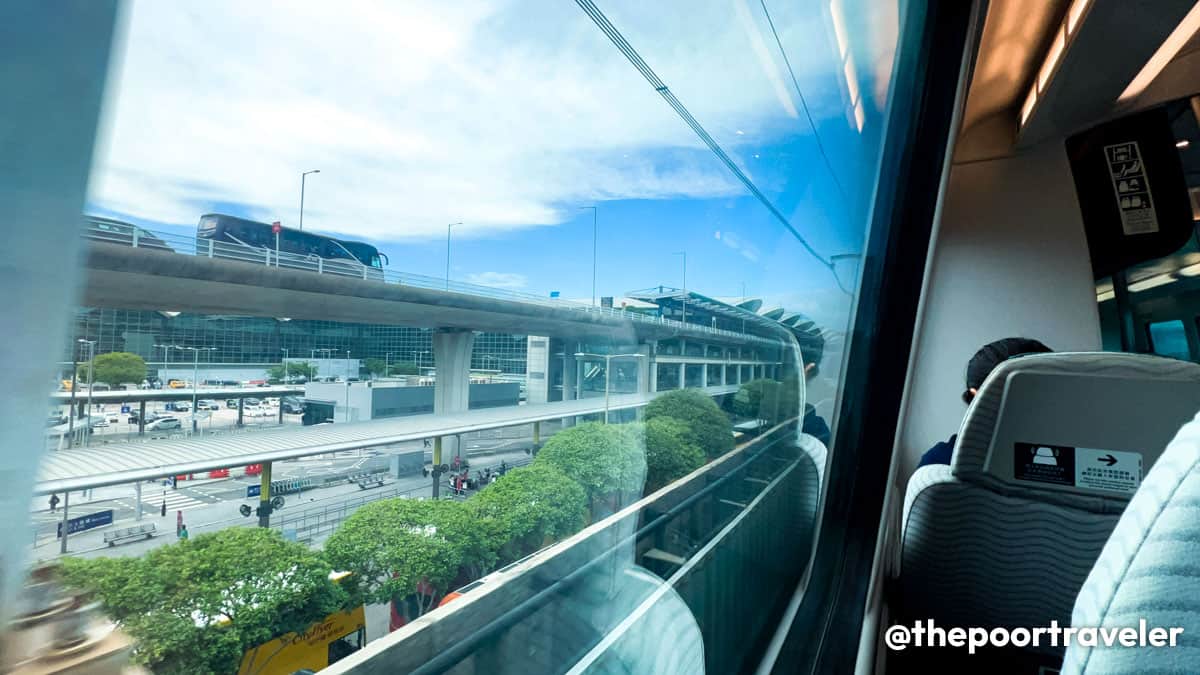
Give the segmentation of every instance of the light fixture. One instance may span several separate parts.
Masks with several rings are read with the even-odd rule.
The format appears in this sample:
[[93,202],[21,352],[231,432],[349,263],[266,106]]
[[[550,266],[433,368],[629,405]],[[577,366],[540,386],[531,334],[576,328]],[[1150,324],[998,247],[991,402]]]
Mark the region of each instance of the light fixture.
[[1066,43],[1066,34],[1065,27],[1061,26],[1056,31],[1048,52],[1038,75],[1037,82],[1037,88],[1039,92],[1044,91],[1046,85],[1049,81],[1065,49]]
[[1175,146],[1180,149],[1187,149],[1190,145],[1190,141],[1186,139],[1176,141]]
[[1118,101],[1127,101],[1141,94],[1200,28],[1200,2],[1197,2],[1142,68],[1118,98]]
[[1171,283],[1175,281],[1175,277],[1171,274],[1159,274],[1131,284],[1128,287],[1130,292],[1140,292]]
[[1103,302],[1111,300],[1115,297],[1115,291],[1109,290],[1097,294],[1097,302]]
[[1070,7],[1066,18],[1055,30],[1051,41],[1036,76],[1020,109],[1019,126],[1024,126],[1039,102],[1039,95],[1044,93],[1055,73],[1090,4],[1090,0],[1075,0]]
[[1024,125],[1031,113],[1037,101],[1037,88],[1035,86],[1030,88],[1029,93],[1021,109],[1020,121],[1021,125]]
[[1188,277],[1193,277],[1200,276],[1200,263],[1196,263],[1179,269],[1176,273]]
[[1066,30],[1068,35],[1073,34],[1080,20],[1090,4],[1091,0],[1075,0],[1069,9],[1066,25]]

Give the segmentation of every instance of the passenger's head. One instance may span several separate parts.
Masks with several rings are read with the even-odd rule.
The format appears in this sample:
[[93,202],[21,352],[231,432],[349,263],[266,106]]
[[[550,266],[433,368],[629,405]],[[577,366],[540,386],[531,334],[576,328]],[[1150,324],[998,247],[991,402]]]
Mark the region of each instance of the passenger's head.
[[966,374],[966,389],[962,395],[964,402],[970,403],[990,373],[999,365],[1007,359],[1027,354],[1048,353],[1051,349],[1039,341],[1020,337],[1011,337],[995,341],[984,346],[975,353],[968,363]]
[[810,379],[819,373],[819,364],[823,356],[825,341],[818,327],[814,326],[810,330],[798,332],[797,340],[804,366],[805,378]]

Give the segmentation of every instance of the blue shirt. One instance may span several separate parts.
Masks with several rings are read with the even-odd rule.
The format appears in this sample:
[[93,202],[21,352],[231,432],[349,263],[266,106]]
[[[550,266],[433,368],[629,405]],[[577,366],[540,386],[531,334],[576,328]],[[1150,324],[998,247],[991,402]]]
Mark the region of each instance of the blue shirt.
[[949,465],[951,462],[953,450],[956,440],[956,434],[950,437],[947,441],[938,442],[924,453],[918,466],[918,468],[929,465],[936,464],[942,464]]

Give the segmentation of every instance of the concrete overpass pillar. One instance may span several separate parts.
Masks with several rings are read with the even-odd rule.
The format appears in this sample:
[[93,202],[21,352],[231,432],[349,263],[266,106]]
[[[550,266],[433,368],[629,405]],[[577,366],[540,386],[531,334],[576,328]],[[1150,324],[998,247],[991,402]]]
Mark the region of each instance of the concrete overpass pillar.
[[682,389],[686,388],[686,374],[687,362],[680,362],[679,367],[679,375],[678,388]]
[[[470,364],[475,335],[472,331],[459,329],[443,329],[432,334],[433,355],[436,369],[436,378],[434,392],[434,413],[439,415],[466,412],[469,407]],[[450,460],[461,453],[459,438],[447,436],[443,438],[444,461]]]
[[651,374],[655,369],[655,365],[653,359],[653,351],[650,344],[644,344],[639,346],[637,352],[643,356],[637,359],[637,376],[638,380],[637,389],[638,393],[645,393],[653,391]]
[[[568,342],[564,341],[563,367],[562,371],[563,401],[573,400],[577,398],[579,377],[577,360],[573,355],[575,351]],[[563,428],[574,426],[577,419],[573,416],[562,419]]]

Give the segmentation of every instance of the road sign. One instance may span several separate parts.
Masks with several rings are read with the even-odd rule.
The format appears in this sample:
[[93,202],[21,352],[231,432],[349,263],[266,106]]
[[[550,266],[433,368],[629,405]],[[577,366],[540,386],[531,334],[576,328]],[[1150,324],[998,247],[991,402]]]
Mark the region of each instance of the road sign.
[[[85,515],[67,520],[67,529],[68,535],[102,526],[112,524],[113,520],[113,510],[107,510]],[[60,521],[57,528],[57,537],[61,539],[62,533],[62,522]]]
[[246,486],[246,497],[250,498],[262,495],[261,494],[261,484],[254,484]]
[[272,231],[275,235],[281,233],[282,227],[280,221],[274,221],[272,224]]
[[127,414],[131,412],[131,407],[127,405],[122,405],[119,411],[123,414]]

